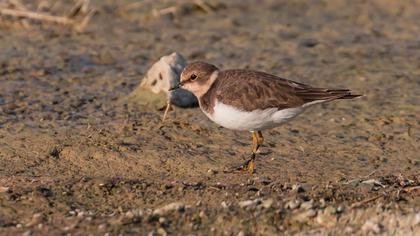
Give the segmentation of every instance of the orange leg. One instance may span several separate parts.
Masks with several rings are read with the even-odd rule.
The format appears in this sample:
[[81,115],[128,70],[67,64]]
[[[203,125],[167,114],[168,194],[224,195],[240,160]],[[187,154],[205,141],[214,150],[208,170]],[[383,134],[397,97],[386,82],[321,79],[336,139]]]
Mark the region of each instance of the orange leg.
[[251,158],[245,162],[243,166],[242,165],[242,170],[247,171],[251,174],[253,174],[255,170],[255,161],[256,153],[264,142],[264,138],[260,130],[256,132],[254,130],[252,133],[252,151]]
[[262,145],[264,141],[264,138],[261,131],[257,131],[257,136],[256,134],[257,142],[257,146],[255,152],[259,151],[258,150]]

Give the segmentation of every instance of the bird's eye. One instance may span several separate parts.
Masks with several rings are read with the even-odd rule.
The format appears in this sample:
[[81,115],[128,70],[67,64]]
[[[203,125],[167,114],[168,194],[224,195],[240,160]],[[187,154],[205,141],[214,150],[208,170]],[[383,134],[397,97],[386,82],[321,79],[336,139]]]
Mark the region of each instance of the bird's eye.
[[197,75],[193,74],[190,76],[190,80],[193,81],[197,79]]

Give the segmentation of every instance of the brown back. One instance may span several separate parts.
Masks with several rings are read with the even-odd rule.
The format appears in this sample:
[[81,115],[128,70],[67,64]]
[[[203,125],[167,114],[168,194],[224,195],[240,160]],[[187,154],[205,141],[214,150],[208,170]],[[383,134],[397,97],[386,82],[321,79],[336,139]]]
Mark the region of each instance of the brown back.
[[216,99],[225,104],[237,107],[245,111],[251,111],[259,109],[275,108],[282,109],[297,107],[301,106],[307,103],[319,100],[328,100],[353,98],[360,95],[352,95],[350,90],[346,89],[334,89],[316,88],[300,83],[285,79],[262,72],[247,70],[228,70],[220,72],[218,77],[206,94],[200,98],[202,108],[208,112],[212,112],[213,107]]

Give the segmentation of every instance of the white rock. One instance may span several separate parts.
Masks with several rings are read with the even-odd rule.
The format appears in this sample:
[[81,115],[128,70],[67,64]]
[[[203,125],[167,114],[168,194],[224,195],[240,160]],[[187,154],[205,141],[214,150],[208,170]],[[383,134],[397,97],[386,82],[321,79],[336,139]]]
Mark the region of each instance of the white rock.
[[182,107],[188,107],[197,106],[198,103],[196,97],[191,93],[183,89],[179,89],[172,91],[168,91],[171,87],[175,86],[180,80],[180,76],[182,71],[187,64],[187,62],[182,55],[175,52],[169,55],[161,57],[147,72],[140,85],[140,87],[148,89],[157,94],[161,92],[165,93],[170,97],[171,103],[177,106]]

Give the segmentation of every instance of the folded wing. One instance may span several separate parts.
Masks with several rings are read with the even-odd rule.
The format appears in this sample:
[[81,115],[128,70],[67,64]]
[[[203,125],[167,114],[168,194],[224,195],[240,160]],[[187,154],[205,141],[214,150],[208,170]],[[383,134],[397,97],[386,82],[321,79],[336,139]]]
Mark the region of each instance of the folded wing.
[[245,110],[250,111],[260,109],[276,108],[283,109],[303,106],[309,103],[316,103],[316,101],[329,101],[337,99],[351,99],[360,96],[353,94],[347,89],[337,89],[315,88],[308,85],[274,76],[263,72],[244,70],[227,70],[218,75],[223,76],[224,80],[215,82],[212,89],[216,92],[216,96],[218,100],[225,104],[237,107],[241,107]]

